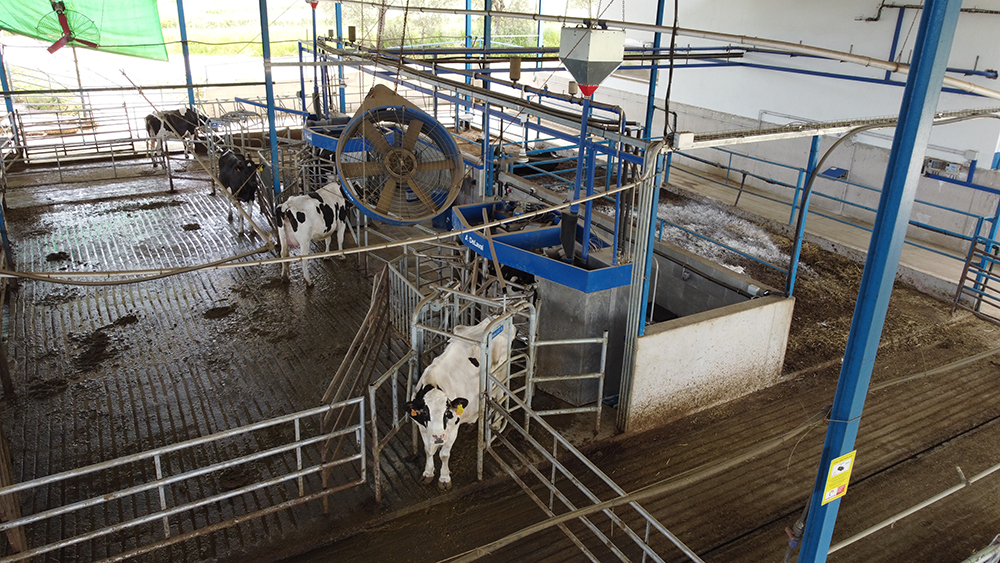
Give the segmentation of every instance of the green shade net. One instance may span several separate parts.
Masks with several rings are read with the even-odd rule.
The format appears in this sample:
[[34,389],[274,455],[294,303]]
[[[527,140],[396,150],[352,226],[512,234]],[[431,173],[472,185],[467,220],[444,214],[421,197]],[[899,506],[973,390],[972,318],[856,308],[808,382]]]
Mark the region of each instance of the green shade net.
[[156,0],[64,0],[65,26],[49,0],[0,0],[0,28],[16,34],[32,37],[53,45],[67,35],[65,28],[69,30],[69,39],[62,42],[67,46],[91,48],[101,51],[164,61],[167,57]]

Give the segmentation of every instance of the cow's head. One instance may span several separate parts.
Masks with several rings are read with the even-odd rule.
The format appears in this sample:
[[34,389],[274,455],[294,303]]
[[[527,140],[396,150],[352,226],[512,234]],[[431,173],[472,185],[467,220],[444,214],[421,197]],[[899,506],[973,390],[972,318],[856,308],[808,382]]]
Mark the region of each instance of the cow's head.
[[465,408],[468,406],[468,400],[461,397],[449,400],[445,392],[436,386],[428,384],[419,390],[411,401],[406,404],[410,417],[428,431],[434,444],[444,444],[446,432],[453,423],[457,427]]

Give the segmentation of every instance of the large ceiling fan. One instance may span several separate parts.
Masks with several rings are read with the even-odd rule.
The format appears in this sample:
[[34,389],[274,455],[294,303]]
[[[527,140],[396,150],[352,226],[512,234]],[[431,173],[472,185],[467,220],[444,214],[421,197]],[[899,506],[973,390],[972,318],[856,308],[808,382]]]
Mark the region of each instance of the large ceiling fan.
[[63,1],[51,1],[53,12],[42,18],[38,25],[38,31],[50,37],[59,37],[47,50],[52,53],[72,42],[91,48],[97,48],[100,33],[93,21],[89,18],[78,12],[66,9]]

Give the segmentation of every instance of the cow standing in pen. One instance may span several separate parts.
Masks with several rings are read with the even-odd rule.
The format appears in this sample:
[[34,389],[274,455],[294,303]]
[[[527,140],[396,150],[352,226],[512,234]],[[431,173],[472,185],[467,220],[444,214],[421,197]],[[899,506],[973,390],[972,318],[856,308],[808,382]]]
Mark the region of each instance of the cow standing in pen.
[[[244,232],[244,219],[242,209],[243,204],[250,203],[247,215],[252,216],[253,208],[252,203],[256,196],[258,187],[257,178],[257,166],[252,159],[234,151],[228,150],[219,158],[219,180],[222,185],[233,197],[241,208],[240,213],[240,235]],[[229,223],[233,221],[233,209],[230,208],[228,218]]]
[[196,110],[188,107],[181,110],[169,110],[154,113],[146,116],[145,121],[147,136],[147,152],[150,156],[154,169],[158,164],[158,159],[166,156],[166,139],[176,139],[182,142],[185,158],[189,158],[194,149],[193,144],[199,128],[208,124],[208,118]]
[[[343,249],[343,244],[348,216],[348,205],[344,197],[339,183],[333,182],[308,195],[292,196],[285,202],[275,207],[275,222],[278,232],[282,257],[289,257],[291,248],[299,247],[299,255],[302,259],[303,276],[307,286],[312,286],[306,257],[310,252],[311,241],[325,240],[325,252],[329,252],[332,235],[336,232],[339,251]],[[282,265],[282,278],[288,281],[290,273],[290,263],[285,261]]]
[[[424,371],[416,385],[413,396],[406,406],[412,419],[418,423],[426,458],[422,481],[426,485],[433,481],[435,473],[434,455],[439,452],[441,466],[438,487],[444,491],[452,487],[449,463],[450,453],[457,437],[460,425],[477,423],[481,412],[480,383],[481,346],[453,337],[443,351]],[[504,331],[491,335],[489,369],[494,370],[509,354],[509,335]],[[487,328],[493,319],[488,317],[475,326],[455,326],[454,334],[477,342],[481,341]]]

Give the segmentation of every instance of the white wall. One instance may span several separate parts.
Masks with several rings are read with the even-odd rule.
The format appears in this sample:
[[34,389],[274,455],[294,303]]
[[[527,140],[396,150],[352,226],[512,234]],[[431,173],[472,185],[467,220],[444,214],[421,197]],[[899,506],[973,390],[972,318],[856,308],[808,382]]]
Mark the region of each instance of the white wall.
[[[731,67],[686,69],[680,64],[675,69],[671,101],[756,119],[761,110],[771,110],[820,121],[897,115],[903,90],[899,85],[875,84],[760,69]],[[836,2],[789,0],[759,0],[752,2],[709,0],[681,2],[678,27],[766,38],[849,52],[882,60],[888,60],[899,9],[883,9],[878,21],[865,21],[876,16],[879,3],[871,0],[843,0]],[[962,13],[948,66],[957,68],[1000,69],[1000,43],[995,34],[1000,25],[1000,15]],[[935,128],[930,143],[979,151],[980,161],[988,167],[1000,136],[1000,121],[989,119]],[[882,80],[885,72],[849,63],[762,53],[748,53],[741,62],[811,70]],[[626,1],[626,17],[631,21],[654,22],[657,0],[616,0],[604,13],[607,19],[621,19],[621,1]],[[910,9],[904,13],[897,54],[899,62],[909,63],[916,34],[918,11]],[[938,109],[1000,107],[1000,101],[966,95],[943,93]],[[611,78],[603,85],[645,95],[649,86],[633,81]],[[1000,11],[1000,0],[966,0],[964,7]],[[1000,89],[1000,82],[982,77],[948,74],[991,89]],[[724,46],[719,43],[680,36],[678,46]],[[656,96],[661,104],[666,90],[666,72],[661,72]],[[627,31],[630,40],[652,41],[651,33]],[[673,22],[673,2],[666,2],[665,25]],[[904,82],[906,76],[892,75],[893,81]],[[669,36],[664,36],[663,45],[669,45]]]
[[769,296],[653,325],[638,339],[628,427],[629,432],[639,432],[734,399],[775,384],[779,381],[786,348],[795,299]]

